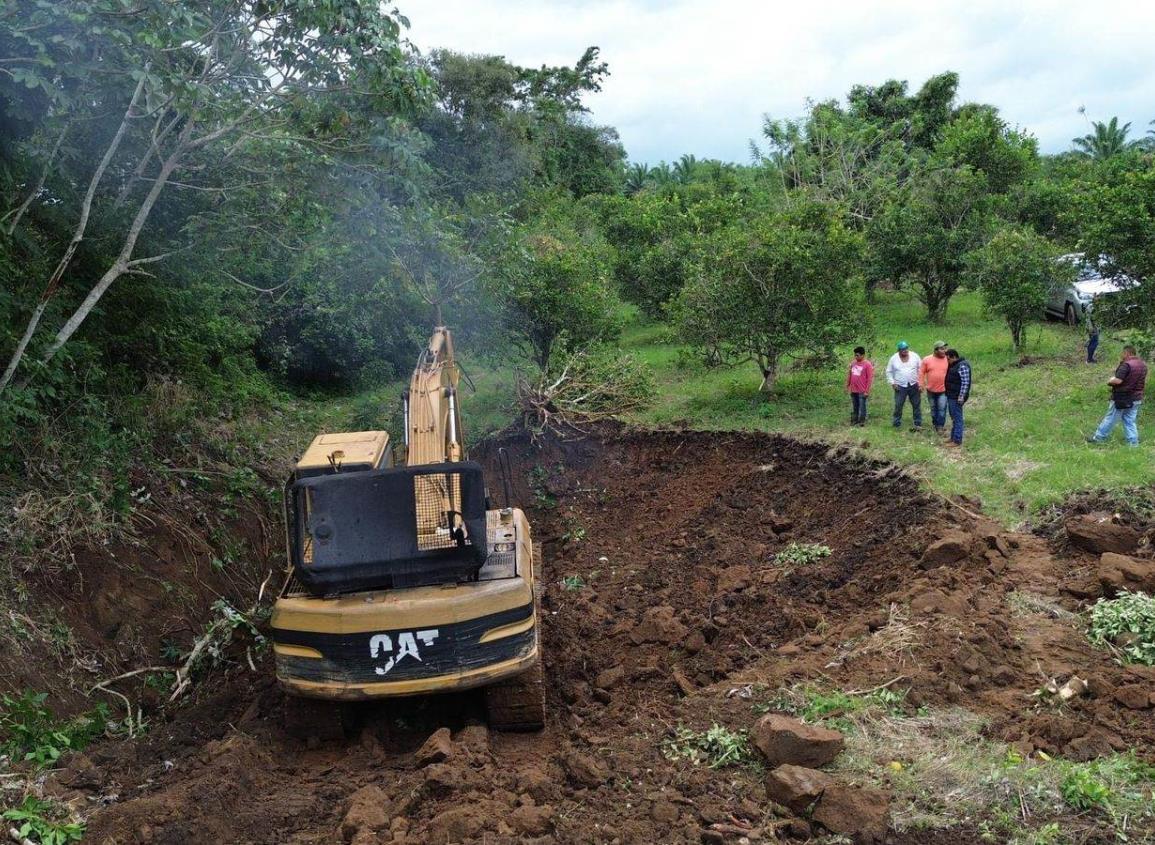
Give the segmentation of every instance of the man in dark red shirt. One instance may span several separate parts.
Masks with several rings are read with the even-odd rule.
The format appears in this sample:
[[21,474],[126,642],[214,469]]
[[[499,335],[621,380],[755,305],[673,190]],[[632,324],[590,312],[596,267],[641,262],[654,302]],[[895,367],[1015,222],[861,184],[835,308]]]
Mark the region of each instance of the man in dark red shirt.
[[1106,441],[1117,424],[1122,422],[1126,439],[1130,446],[1139,446],[1137,417],[1144,394],[1147,366],[1137,355],[1135,347],[1127,344],[1123,351],[1122,358],[1113,377],[1107,382],[1111,389],[1111,400],[1107,413],[1094,434],[1086,440],[1091,443],[1100,443]]

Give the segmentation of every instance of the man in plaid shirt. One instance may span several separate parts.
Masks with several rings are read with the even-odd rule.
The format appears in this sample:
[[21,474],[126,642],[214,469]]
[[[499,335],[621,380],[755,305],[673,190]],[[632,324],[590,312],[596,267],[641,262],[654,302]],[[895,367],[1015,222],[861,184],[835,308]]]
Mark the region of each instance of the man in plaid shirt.
[[963,407],[969,398],[971,390],[972,373],[970,364],[954,348],[947,351],[948,367],[945,383],[948,409],[952,423],[950,439],[944,446],[955,448],[961,446],[964,432],[964,418]]

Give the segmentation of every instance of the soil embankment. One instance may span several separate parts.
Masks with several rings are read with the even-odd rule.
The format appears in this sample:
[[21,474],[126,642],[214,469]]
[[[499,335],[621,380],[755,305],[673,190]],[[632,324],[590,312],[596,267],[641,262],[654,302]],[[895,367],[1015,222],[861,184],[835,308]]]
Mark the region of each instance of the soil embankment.
[[[514,498],[525,506],[544,549],[544,637],[550,720],[541,735],[497,735],[483,728],[480,701],[469,695],[396,702],[362,711],[360,731],[343,742],[310,745],[286,736],[280,721],[281,700],[267,655],[251,670],[244,659],[200,684],[187,704],[135,742],[108,742],[77,756],[51,780],[55,794],[91,807],[87,840],[96,843],[401,843],[754,842],[807,836],[820,826],[771,807],[765,797],[765,772],[753,765],[713,769],[667,754],[678,728],[748,730],[777,690],[805,683],[836,690],[904,689],[909,708],[962,707],[986,720],[985,736],[1033,752],[1084,759],[1128,748],[1155,760],[1155,718],[1120,690],[1155,689],[1155,672],[1121,667],[1087,645],[1080,629],[1061,613],[1015,614],[1009,595],[1026,595],[1062,610],[1090,597],[1086,571],[1098,557],[1076,549],[1057,554],[1044,537],[1010,533],[922,492],[914,481],[894,469],[810,444],[753,434],[647,433],[607,427],[585,440],[532,442],[520,435],[502,442],[512,457]],[[1090,683],[1088,694],[1059,709],[1042,707],[1033,695],[1048,679],[1077,675]],[[796,567],[776,562],[774,556],[796,542],[826,545],[831,555]],[[966,842],[968,835],[955,832],[893,834],[895,842]],[[495,443],[478,452],[491,469],[490,488],[499,491]]]

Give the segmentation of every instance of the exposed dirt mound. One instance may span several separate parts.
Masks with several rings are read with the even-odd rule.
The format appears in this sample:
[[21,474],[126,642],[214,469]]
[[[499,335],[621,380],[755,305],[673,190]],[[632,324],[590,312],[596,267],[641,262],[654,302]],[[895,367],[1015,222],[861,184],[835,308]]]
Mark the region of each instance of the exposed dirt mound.
[[[363,709],[359,734],[343,742],[310,746],[285,735],[270,661],[236,667],[197,690],[195,701],[136,743],[110,743],[92,750],[53,780],[58,794],[94,806],[87,839],[96,843],[186,843],[729,842],[804,838],[825,828],[873,842],[885,793],[861,792],[840,783],[808,821],[767,801],[764,775],[755,767],[711,768],[663,755],[663,744],[680,726],[701,731],[716,723],[741,731],[754,726],[758,693],[805,681],[837,689],[908,688],[911,706],[961,705],[988,719],[989,737],[1079,759],[1130,747],[1152,760],[1155,719],[1120,702],[1143,703],[1119,690],[1155,690],[1152,671],[1122,668],[1089,647],[1064,610],[1075,607],[1070,560],[1055,556],[1042,537],[1006,533],[921,493],[913,481],[894,470],[820,447],[767,436],[684,432],[642,433],[604,427],[595,438],[535,445],[520,436],[479,450],[498,492],[496,447],[504,444],[513,460],[514,499],[526,506],[545,551],[544,643],[551,720],[543,734],[498,735],[482,727],[478,696],[438,697]],[[1053,677],[1060,683],[1076,673],[1089,682],[1089,691],[1060,710],[1038,706],[1032,694]],[[956,831],[893,835],[896,842],[971,842]],[[1014,615],[1011,593],[1056,609],[1053,614]],[[830,556],[800,557],[794,544],[822,544]]]

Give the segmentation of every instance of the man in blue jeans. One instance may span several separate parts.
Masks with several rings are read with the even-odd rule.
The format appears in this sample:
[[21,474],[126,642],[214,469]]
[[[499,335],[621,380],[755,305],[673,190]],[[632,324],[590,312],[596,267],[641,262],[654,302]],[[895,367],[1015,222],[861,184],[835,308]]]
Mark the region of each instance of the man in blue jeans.
[[906,341],[898,341],[896,353],[890,358],[886,370],[886,377],[894,392],[894,400],[893,426],[897,428],[901,427],[904,402],[909,400],[912,408],[913,420],[913,431],[920,431],[922,423],[921,392],[919,381],[920,356],[910,349]]
[[1128,345],[1124,347],[1121,360],[1108,384],[1111,388],[1111,401],[1107,412],[1095,433],[1090,437],[1086,438],[1088,443],[1101,443],[1107,440],[1116,425],[1122,422],[1127,443],[1136,448],[1139,444],[1137,421],[1138,413],[1144,394],[1147,366],[1137,355],[1134,346]]
[[948,410],[952,424],[949,440],[943,446],[957,448],[962,445],[964,430],[964,413],[963,408],[970,396],[972,379],[971,365],[956,349],[947,350],[948,371],[945,380],[945,390]]

